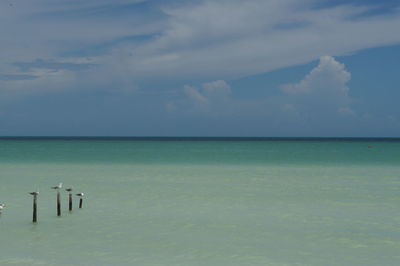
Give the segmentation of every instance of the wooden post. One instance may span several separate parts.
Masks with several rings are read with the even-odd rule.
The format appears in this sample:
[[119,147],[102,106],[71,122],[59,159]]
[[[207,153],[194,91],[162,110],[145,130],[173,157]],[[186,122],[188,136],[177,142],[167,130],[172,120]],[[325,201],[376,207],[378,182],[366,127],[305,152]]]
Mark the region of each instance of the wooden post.
[[65,189],[68,193],[69,191],[69,211],[72,211],[72,192],[73,188],[71,187],[66,189]]
[[40,193],[38,192],[30,192],[29,195],[30,193],[33,197],[33,213],[32,222],[35,223],[37,222],[37,195]]
[[57,216],[61,216],[61,208],[60,197],[60,193],[57,189]]
[[69,193],[69,211],[72,211],[72,193]]
[[78,196],[80,199],[79,204],[79,208],[82,208],[83,200],[84,193],[79,193],[75,195]]
[[62,187],[62,183],[58,183],[60,184],[58,185],[50,188],[57,190],[57,216],[61,216],[61,208],[60,197],[60,193],[59,191]]
[[34,194],[33,197],[33,215],[32,222],[35,223],[37,222],[37,194]]

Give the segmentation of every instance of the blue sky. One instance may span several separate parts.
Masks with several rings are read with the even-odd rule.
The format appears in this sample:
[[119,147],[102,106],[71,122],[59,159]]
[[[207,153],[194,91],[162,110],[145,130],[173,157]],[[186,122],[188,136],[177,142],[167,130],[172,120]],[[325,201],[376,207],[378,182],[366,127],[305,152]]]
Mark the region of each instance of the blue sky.
[[41,136],[241,136],[299,136],[400,137],[400,110],[398,106],[400,77],[400,2],[396,0],[306,0],[302,1],[294,0],[98,0],[5,0],[0,3],[0,28],[3,35],[0,41],[0,136]]

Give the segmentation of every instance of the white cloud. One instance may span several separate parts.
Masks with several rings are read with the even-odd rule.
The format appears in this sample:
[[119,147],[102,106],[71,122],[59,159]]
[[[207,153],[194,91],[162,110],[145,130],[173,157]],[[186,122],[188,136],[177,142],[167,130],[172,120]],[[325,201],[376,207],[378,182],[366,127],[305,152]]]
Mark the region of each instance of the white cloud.
[[[165,29],[161,32],[160,36],[143,46],[131,48],[127,45],[124,49],[137,52],[131,58],[131,70],[140,78],[152,77],[167,78],[182,76],[209,79],[221,78],[226,79],[266,72],[280,68],[305,63],[327,54],[335,56],[342,55],[367,48],[398,43],[400,42],[400,35],[396,33],[400,25],[400,16],[398,12],[390,16],[364,17],[360,16],[356,19],[350,19],[369,10],[370,8],[350,5],[320,9],[312,8],[316,1],[308,0],[304,1],[290,0],[271,1],[257,0],[242,1],[236,0],[215,0],[213,1],[203,1],[196,5],[165,9],[168,18]],[[160,60],[149,61],[148,58],[160,58]]]
[[344,65],[340,63],[330,56],[322,56],[318,65],[298,83],[281,85],[282,90],[289,96],[296,105],[298,109],[308,113],[307,116],[324,115],[328,113],[332,114],[343,114],[355,116],[355,112],[350,107],[351,99],[348,94],[349,90],[347,83],[351,80],[351,75],[346,69]]
[[282,88],[285,92],[291,94],[306,93],[310,93],[314,92],[318,90],[324,90],[331,93],[340,94],[346,97],[349,89],[346,84],[351,78],[351,74],[346,70],[344,65],[336,61],[333,57],[329,56],[322,56],[320,59],[319,65],[315,68],[301,81],[299,83],[283,85]]
[[229,84],[222,80],[214,81],[202,84],[201,88],[199,89],[195,87],[187,85],[183,87],[184,98],[180,100],[172,102],[168,102],[165,107],[167,111],[173,112],[178,111],[188,111],[201,113],[218,114],[224,114],[228,113],[232,106],[235,104],[231,98],[231,88]]
[[204,96],[194,87],[192,87],[187,85],[184,87],[184,91],[186,95],[196,103],[203,105],[208,103],[208,99]]
[[357,117],[356,113],[351,107],[352,99],[348,96],[349,88],[346,84],[351,80],[351,75],[343,64],[337,61],[332,56],[322,56],[317,66],[310,71],[303,79],[296,83],[282,85],[282,95],[256,99],[251,101],[232,98],[232,90],[229,84],[223,80],[219,80],[203,84],[200,88],[189,86],[185,86],[183,90],[185,96],[178,101],[171,103],[167,106],[167,110],[178,112],[184,112],[188,111],[210,115],[223,114],[231,117],[244,115],[249,117],[254,116],[259,116],[274,120],[280,119],[290,121],[291,124],[294,120],[306,124],[316,120],[324,120],[335,119],[339,120],[345,117]]
[[87,49],[92,46],[95,50],[97,45],[103,45],[107,42],[113,42],[121,38],[157,33],[162,29],[157,18],[148,19],[144,16],[120,15],[115,14],[115,9],[122,8],[128,4],[133,4],[144,1],[126,0],[111,1],[107,0],[92,1],[62,0],[58,1],[44,0],[14,0],[0,2],[0,15],[1,19],[0,30],[5,37],[1,41],[0,55],[3,63],[11,63],[17,61],[32,61],[38,58],[43,59],[61,60],[60,54],[82,49]]
[[76,84],[76,73],[68,70],[60,70],[56,71],[45,69],[33,69],[26,73],[36,78],[25,80],[26,79],[0,81],[0,87],[2,92],[15,93],[19,94],[20,93],[24,94],[27,93],[34,93],[38,91],[52,91],[61,90],[66,88],[70,88],[71,84]]
[[219,80],[215,81],[203,84],[203,92],[206,96],[210,98],[214,98],[223,99],[227,97],[231,94],[231,90],[230,86],[224,81],[222,80]]
[[[2,90],[10,90],[17,86],[29,90],[51,89],[57,84],[70,84],[69,88],[82,87],[95,88],[109,86],[122,86],[129,89],[136,88],[135,82],[145,80],[188,80],[194,77],[197,81],[236,78],[309,62],[327,54],[335,56],[346,54],[366,48],[399,43],[400,11],[394,11],[391,15],[351,18],[369,10],[369,6],[356,6],[348,5],[315,9],[316,0],[276,0],[272,1],[258,0],[210,0],[187,2],[183,5],[168,6],[168,1],[158,7],[164,15],[147,16],[131,9],[133,13],[127,12],[120,16],[108,11],[107,6],[123,8],[125,4],[133,4],[140,1],[119,0],[111,2],[106,0],[81,2],[76,0],[68,1],[32,0],[16,0],[13,7],[2,4],[0,11],[1,18],[0,29],[6,38],[1,39],[1,55],[0,74],[33,74],[19,73],[13,62],[33,62],[38,59],[56,62],[89,62],[97,66],[89,70],[61,70],[57,74],[44,70],[36,69],[36,74],[40,74],[40,80],[7,81],[2,83]],[[346,79],[350,78],[341,64],[328,57],[322,57],[320,66],[300,83],[286,86],[286,93],[306,93],[323,81],[331,82],[325,89],[330,89],[346,99]],[[220,80],[203,86],[197,93],[189,88],[186,93],[199,102],[230,101],[230,88]],[[142,35],[151,36],[138,42],[119,42],[118,40]],[[72,59],[60,55],[80,49],[90,53],[78,52]],[[97,54],[89,54],[105,43],[109,49]],[[334,76],[323,77],[323,73]],[[64,85],[57,88],[68,88]],[[338,88],[329,86],[343,86]]]

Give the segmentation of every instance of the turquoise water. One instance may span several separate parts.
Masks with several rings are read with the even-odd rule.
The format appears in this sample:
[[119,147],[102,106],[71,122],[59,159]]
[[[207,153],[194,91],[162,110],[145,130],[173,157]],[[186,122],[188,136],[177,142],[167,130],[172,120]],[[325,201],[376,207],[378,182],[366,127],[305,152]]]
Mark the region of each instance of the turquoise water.
[[[231,265],[400,265],[400,141],[358,140],[337,141],[325,140],[216,141],[118,140],[65,139],[61,140],[11,140],[1,139],[0,144],[0,202],[8,204],[0,218],[0,265]],[[65,187],[73,186],[75,192],[85,192],[84,209],[77,209],[77,197],[71,214],[67,209],[67,192],[62,193],[62,217],[56,217],[56,193],[49,188],[63,181]],[[32,197],[27,193],[37,188],[41,191],[38,200],[38,224],[31,224]]]

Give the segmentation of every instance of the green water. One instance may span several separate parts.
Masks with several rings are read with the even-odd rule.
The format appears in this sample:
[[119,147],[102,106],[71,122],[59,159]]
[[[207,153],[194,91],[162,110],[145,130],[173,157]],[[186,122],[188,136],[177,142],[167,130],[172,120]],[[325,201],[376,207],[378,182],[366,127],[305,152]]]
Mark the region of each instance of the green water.
[[[4,140],[0,141],[0,202],[8,204],[0,218],[0,265],[179,265],[183,266],[206,265],[400,265],[400,141],[357,140],[351,141],[316,140],[222,141],[98,140],[85,139],[67,140]],[[74,197],[74,210],[70,214],[67,209],[67,192],[62,193],[62,217],[56,217],[56,193],[49,188],[63,181],[65,187],[74,186],[74,192],[85,192],[83,209],[77,209],[78,198]],[[32,197],[27,193],[36,189],[40,190],[38,201],[38,224],[31,224]]]

